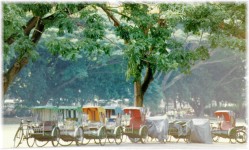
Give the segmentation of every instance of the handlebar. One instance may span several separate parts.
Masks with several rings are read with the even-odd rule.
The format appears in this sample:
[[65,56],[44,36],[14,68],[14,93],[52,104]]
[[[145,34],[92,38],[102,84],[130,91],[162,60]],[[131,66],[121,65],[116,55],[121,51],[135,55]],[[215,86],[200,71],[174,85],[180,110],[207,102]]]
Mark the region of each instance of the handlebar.
[[15,117],[20,119],[20,123],[21,125],[26,123],[29,124],[32,122],[31,120],[27,119],[26,120],[20,117],[17,116]]

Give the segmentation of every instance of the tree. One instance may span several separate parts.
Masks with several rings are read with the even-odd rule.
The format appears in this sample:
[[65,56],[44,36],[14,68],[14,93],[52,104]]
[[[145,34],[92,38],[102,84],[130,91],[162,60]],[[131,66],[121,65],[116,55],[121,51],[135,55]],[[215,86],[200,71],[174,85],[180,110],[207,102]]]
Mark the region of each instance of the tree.
[[[4,68],[4,89],[4,95],[7,91],[9,86],[14,80],[18,73],[28,64],[30,60],[38,57],[38,54],[36,50],[36,45],[44,35],[49,34],[51,31],[56,30],[57,34],[56,38],[50,39],[51,41],[47,43],[51,53],[55,55],[56,54],[68,59],[75,59],[78,52],[83,50],[94,53],[103,51],[108,53],[109,47],[108,45],[100,46],[103,41],[104,32],[105,28],[101,16],[93,12],[94,8],[93,8],[87,4],[67,4],[45,3],[37,3],[31,4],[27,3],[23,4],[8,3],[4,3],[4,53],[4,58],[7,63]],[[73,38],[72,37],[62,38],[60,36],[66,33],[77,34],[73,32],[80,29],[79,36],[81,36],[81,40],[76,42],[72,42]]]
[[[7,27],[4,36],[4,57],[12,56],[14,60],[10,62],[10,66],[5,68],[4,81],[4,93],[20,71],[28,62],[31,57],[37,55],[36,51],[33,47],[40,39],[44,33],[56,29],[60,35],[66,32],[72,33],[72,35],[79,34],[83,39],[72,42],[74,40],[72,37],[62,38],[59,35],[51,39],[47,44],[51,53],[56,54],[68,59],[73,59],[77,58],[80,51],[87,51],[93,53],[103,52],[108,54],[110,49],[109,45],[103,45],[106,28],[105,24],[109,19],[113,22],[116,35],[123,39],[126,45],[123,51],[128,62],[126,75],[128,79],[132,77],[134,84],[135,106],[143,106],[144,96],[150,84],[153,80],[156,72],[162,71],[167,73],[178,68],[182,72],[187,73],[191,70],[191,66],[198,60],[204,60],[209,57],[208,48],[212,48],[224,45],[231,47],[235,47],[241,50],[245,50],[245,4],[238,4],[230,3],[226,4],[218,3],[184,4],[174,4],[122,4],[114,8],[112,5],[102,4],[4,4],[4,26]],[[175,36],[178,31],[183,31],[185,36],[196,35],[200,38],[199,43],[194,49],[185,48],[186,40],[177,38]],[[22,27],[25,23],[25,16],[29,19],[23,30]],[[80,32],[73,32],[76,27]],[[15,10],[11,14],[9,10]],[[102,16],[104,12],[107,17]],[[17,18],[18,14],[22,16]]]
[[[208,48],[210,45],[200,43],[195,49],[184,49],[184,42],[177,40],[174,35],[178,30],[182,30],[187,35],[200,35],[200,42],[203,38],[213,47],[217,47],[221,43],[235,46],[243,50],[245,49],[243,32],[245,33],[245,4],[234,4],[206,3],[204,4],[160,4],[156,5],[150,4],[123,4],[117,9],[111,8],[110,6],[102,5],[100,6],[107,15],[112,21],[113,21],[117,35],[123,39],[128,46],[125,50],[128,60],[128,65],[127,74],[128,78],[133,76],[134,82],[135,106],[143,106],[144,95],[154,77],[156,70],[166,72],[180,68],[181,72],[189,72],[195,61],[200,60],[204,60],[209,57]],[[230,35],[234,38],[242,38],[242,40],[237,40],[237,39],[230,41],[225,39]],[[239,8],[238,13],[231,16],[230,14],[234,8]],[[238,33],[229,27],[238,28],[240,33]],[[217,43],[221,36],[224,42]],[[146,70],[145,75],[142,75],[145,68]]]

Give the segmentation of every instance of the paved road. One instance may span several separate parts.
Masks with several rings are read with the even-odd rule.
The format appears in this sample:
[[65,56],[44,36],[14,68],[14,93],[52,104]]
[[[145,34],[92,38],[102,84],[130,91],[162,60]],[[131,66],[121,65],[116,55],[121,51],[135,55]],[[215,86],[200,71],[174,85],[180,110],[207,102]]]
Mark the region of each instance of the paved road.
[[[153,149],[174,149],[174,150],[178,149],[182,149],[186,150],[190,149],[199,150],[199,149],[212,150],[216,149],[219,150],[230,150],[228,149],[236,150],[245,149],[249,148],[246,144],[237,144],[239,143],[233,144],[229,143],[228,139],[224,139],[218,143],[208,144],[190,143],[186,143],[182,140],[180,140],[177,144],[175,140],[171,141],[173,142],[168,142],[165,144],[161,144],[155,141],[149,142],[151,143],[141,144],[140,143],[136,144],[130,143],[128,139],[127,139],[125,143],[121,143],[121,145],[110,144],[108,143],[104,146],[100,146],[95,144],[92,142],[85,146],[76,146],[74,143],[72,146],[68,147],[62,147],[60,146],[56,148],[59,149],[65,149],[69,150],[74,149],[80,149],[84,148],[89,149],[109,149],[107,150],[116,149],[127,149],[132,150],[132,149],[136,150]],[[13,148],[13,141],[14,135],[18,127],[18,125],[2,125],[2,131],[1,133],[3,136],[1,148],[8,149]],[[25,141],[19,146],[21,147],[16,149],[27,149],[27,145]],[[47,148],[53,148],[51,143],[49,143],[42,149]]]

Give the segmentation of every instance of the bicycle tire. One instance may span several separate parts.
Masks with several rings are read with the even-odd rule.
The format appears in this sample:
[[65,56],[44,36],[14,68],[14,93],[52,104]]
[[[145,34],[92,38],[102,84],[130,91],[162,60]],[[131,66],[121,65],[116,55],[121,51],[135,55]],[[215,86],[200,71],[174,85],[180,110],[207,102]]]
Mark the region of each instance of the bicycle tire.
[[239,143],[245,143],[247,140],[247,135],[245,131],[239,130],[236,132],[236,141]]
[[14,139],[14,147],[16,148],[20,145],[23,138],[23,130],[20,126],[16,132]]
[[31,134],[34,134],[34,132],[33,128],[28,127],[27,132],[27,144],[29,147],[33,147],[33,146],[35,142],[35,138],[31,136],[33,135]]

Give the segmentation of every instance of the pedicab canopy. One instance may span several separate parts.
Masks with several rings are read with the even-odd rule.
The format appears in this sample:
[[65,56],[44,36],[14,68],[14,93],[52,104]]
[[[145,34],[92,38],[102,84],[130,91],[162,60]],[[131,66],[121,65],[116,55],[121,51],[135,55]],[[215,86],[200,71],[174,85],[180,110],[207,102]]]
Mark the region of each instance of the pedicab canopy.
[[103,107],[99,106],[84,106],[86,107],[82,107],[82,112],[88,115],[88,120],[92,122],[101,122],[105,123],[105,114],[106,116],[105,109]]
[[47,105],[45,106],[36,106],[31,108],[31,110],[35,120],[35,122],[40,121],[44,122],[45,121],[57,121],[58,119],[58,107],[54,106]]
[[145,114],[144,109],[143,107],[127,107],[123,109],[124,114],[129,114],[131,118],[132,117],[139,118],[140,117],[144,117]]
[[117,116],[122,114],[122,110],[121,107],[115,106],[104,106],[104,108],[106,112],[106,117],[108,118],[112,118],[112,116]]
[[127,115],[130,116],[126,118],[129,119],[130,119],[128,123],[127,124],[128,126],[132,126],[135,129],[139,129],[141,125],[144,125],[145,123],[145,112],[143,107],[127,107],[123,109],[124,115],[125,116]]
[[59,115],[62,117],[59,119],[68,120],[73,120],[77,121],[81,118],[82,110],[81,111],[82,107],[80,106],[59,106],[58,111],[59,109]]
[[215,112],[214,111],[215,116],[220,118],[224,117],[224,121],[230,121],[235,118],[235,113],[233,111],[229,110],[219,110]]

